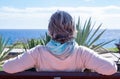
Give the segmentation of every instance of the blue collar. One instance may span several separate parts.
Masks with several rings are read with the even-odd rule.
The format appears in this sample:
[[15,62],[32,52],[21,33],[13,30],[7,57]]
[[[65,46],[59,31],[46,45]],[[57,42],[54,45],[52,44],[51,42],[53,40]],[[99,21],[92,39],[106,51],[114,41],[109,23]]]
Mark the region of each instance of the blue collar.
[[61,55],[67,52],[68,54],[68,52],[71,53],[72,52],[74,48],[76,43],[75,40],[72,40],[62,44],[56,41],[52,40],[49,41],[51,42],[48,42],[46,46],[49,51],[53,54],[57,55]]

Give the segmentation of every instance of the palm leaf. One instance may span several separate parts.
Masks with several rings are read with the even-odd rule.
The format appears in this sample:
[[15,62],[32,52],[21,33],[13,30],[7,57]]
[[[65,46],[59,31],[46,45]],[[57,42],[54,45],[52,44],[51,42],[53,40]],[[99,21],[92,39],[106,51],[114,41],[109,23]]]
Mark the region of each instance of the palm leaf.
[[[100,29],[102,25],[101,23],[96,29],[94,29],[95,25],[95,22],[92,26],[92,22],[90,17],[87,22],[87,19],[84,24],[85,25],[81,25],[80,22],[80,18],[78,18],[78,21],[76,25],[76,28],[78,32],[77,33],[76,39],[75,39],[78,44],[81,45],[94,49],[99,49],[98,48],[110,43],[113,41],[115,40],[113,40],[106,42],[102,42],[98,44],[95,44],[98,40],[99,42],[100,37],[103,35],[106,30],[104,30],[100,32],[101,29]],[[93,47],[94,44],[94,48]]]
[[101,23],[96,30],[93,32],[93,31],[93,27],[92,30],[91,28],[90,35],[92,32],[94,33],[90,36],[87,42],[89,44],[93,38],[100,29],[100,28],[102,25]]
[[116,40],[114,39],[106,42],[102,42],[98,44],[95,44],[97,45],[93,48],[92,49],[96,50],[97,49],[104,46],[105,45],[110,43]]
[[105,31],[104,29],[100,34],[99,34],[92,40],[88,46],[89,47],[94,44],[98,39],[99,41],[99,39]]
[[0,37],[0,61],[2,61],[9,53],[16,45],[17,44],[14,44],[8,48],[9,49],[5,51],[5,47],[6,48],[9,41],[9,39],[5,40],[7,39],[4,39],[1,35]]

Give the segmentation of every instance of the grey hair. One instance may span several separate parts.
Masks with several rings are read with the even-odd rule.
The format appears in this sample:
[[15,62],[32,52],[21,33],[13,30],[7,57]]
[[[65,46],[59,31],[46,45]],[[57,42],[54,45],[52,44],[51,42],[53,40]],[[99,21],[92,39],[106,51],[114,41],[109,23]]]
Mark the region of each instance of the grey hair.
[[51,16],[50,21],[48,27],[48,29],[49,33],[53,40],[55,40],[61,43],[64,43],[74,38],[75,27],[72,16],[66,12],[64,11],[58,11],[56,12]]

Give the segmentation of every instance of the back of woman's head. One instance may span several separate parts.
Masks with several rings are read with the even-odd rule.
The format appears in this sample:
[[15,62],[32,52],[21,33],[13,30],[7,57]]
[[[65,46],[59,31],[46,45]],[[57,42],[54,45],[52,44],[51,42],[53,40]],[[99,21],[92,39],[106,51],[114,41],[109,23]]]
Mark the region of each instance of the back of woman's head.
[[62,11],[58,11],[56,12],[51,16],[50,21],[48,27],[48,29],[49,33],[53,40],[57,41],[61,43],[64,43],[74,38],[75,27],[74,24],[73,20],[71,16],[71,15],[66,12]]

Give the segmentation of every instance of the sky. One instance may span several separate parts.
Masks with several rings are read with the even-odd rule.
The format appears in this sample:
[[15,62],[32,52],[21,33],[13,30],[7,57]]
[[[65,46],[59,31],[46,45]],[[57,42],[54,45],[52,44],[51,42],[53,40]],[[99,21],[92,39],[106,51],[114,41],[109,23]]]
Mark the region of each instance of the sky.
[[0,0],[0,29],[47,29],[49,21],[49,19],[52,14],[58,10],[62,10],[68,12],[72,16],[76,23],[77,23],[78,17],[82,18],[81,19],[81,23],[84,24],[85,20],[89,19],[90,17],[92,18],[92,22],[93,24],[96,23],[96,27],[102,23],[102,29],[120,29],[120,0]]

